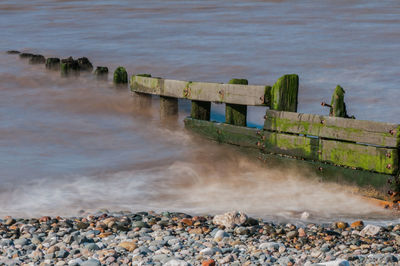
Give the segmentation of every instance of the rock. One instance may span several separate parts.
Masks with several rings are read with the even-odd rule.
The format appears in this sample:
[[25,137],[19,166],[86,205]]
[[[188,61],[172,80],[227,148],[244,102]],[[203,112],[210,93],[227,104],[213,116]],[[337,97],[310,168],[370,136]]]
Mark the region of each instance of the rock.
[[206,249],[202,249],[200,252],[200,254],[208,256],[213,256],[215,254],[215,250],[212,248],[204,248]]
[[24,238],[19,238],[21,239],[15,239],[14,241],[14,245],[17,245],[24,246],[28,244],[29,244],[30,241],[28,239]]
[[29,59],[29,63],[32,64],[45,64],[46,60],[44,56],[42,55],[32,55]]
[[77,62],[79,66],[80,71],[84,71],[91,72],[93,71],[93,66],[91,62],[90,62],[88,58],[84,57],[80,58],[79,59],[78,57]]
[[288,231],[290,232],[286,233],[286,237],[289,239],[292,239],[298,236],[298,232],[296,231]]
[[259,245],[259,249],[261,250],[265,250],[266,249],[273,252],[278,250],[279,248],[279,244],[275,242],[265,242],[267,243],[262,243]]
[[387,253],[395,251],[394,250],[394,248],[389,246],[389,247],[384,248],[380,251],[383,253]]
[[7,54],[20,54],[20,52],[15,50],[11,50],[7,51]]
[[234,233],[238,235],[248,235],[250,232],[248,228],[240,226],[241,227],[237,227],[234,229]]
[[188,232],[191,234],[196,234],[200,235],[204,233],[203,232],[202,228],[192,228],[191,230],[190,228]]
[[374,225],[373,225],[370,224],[366,226],[361,230],[360,235],[365,236],[365,235],[374,236],[380,232],[381,228],[381,227]]
[[60,59],[58,58],[48,58],[46,59],[46,63],[45,65],[46,69],[51,70],[53,70],[58,71],[60,68]]
[[186,262],[182,260],[174,259],[171,260],[164,264],[164,266],[187,266],[190,265]]
[[128,82],[128,76],[127,72],[125,68],[120,66],[115,71],[113,76],[113,80],[115,84],[127,84]]
[[214,237],[214,241],[218,242],[222,240],[225,237],[229,237],[230,235],[223,230],[218,230]]
[[183,218],[180,222],[185,225],[188,226],[192,226],[193,225],[193,221],[192,220],[187,218]]
[[325,262],[318,263],[317,265],[332,266],[350,266],[350,265],[349,261],[341,259],[337,259],[337,260]]
[[303,228],[299,228],[298,231],[298,236],[301,237],[305,237],[306,235],[306,233],[304,229]]
[[94,70],[94,74],[98,80],[106,80],[104,81],[108,80],[108,75],[109,71],[107,67],[99,66],[97,66],[95,72]]
[[8,220],[7,218],[4,224],[7,226],[8,226],[12,225],[16,223],[16,220],[12,218],[8,218]]
[[306,212],[303,212],[300,217],[301,220],[308,220],[310,216],[310,213]]
[[207,260],[202,262],[202,266],[215,266],[215,261],[212,259]]
[[359,228],[364,226],[364,225],[363,221],[359,220],[360,221],[356,221],[351,224],[351,228]]
[[95,259],[90,259],[86,261],[85,261],[79,264],[82,266],[99,266],[101,265],[99,261]]
[[213,223],[216,225],[221,225],[226,227],[227,228],[233,228],[238,225],[243,225],[247,220],[247,215],[243,213],[235,211],[231,212],[228,212],[224,214],[220,215],[216,215],[213,219]]
[[84,222],[78,222],[76,225],[77,229],[81,230],[83,229],[87,229],[89,226],[89,224]]
[[341,222],[336,222],[335,227],[336,225],[336,228],[340,229],[344,229],[348,227],[349,226],[348,223],[340,221]]
[[86,249],[90,251],[95,251],[100,250],[99,246],[95,243],[87,243],[85,246]]
[[132,223],[132,227],[135,228],[149,228],[149,225],[146,223],[142,221],[135,221]]
[[119,246],[130,252],[134,251],[137,247],[137,246],[134,242],[124,241],[125,242],[121,242],[118,246]]

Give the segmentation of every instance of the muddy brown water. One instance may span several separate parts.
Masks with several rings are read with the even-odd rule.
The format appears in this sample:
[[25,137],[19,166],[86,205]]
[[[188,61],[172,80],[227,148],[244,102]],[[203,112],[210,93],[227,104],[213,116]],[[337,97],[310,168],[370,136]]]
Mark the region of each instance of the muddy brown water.
[[[304,211],[311,213],[312,219],[319,221],[366,219],[377,222],[397,222],[398,216],[369,204],[340,185],[320,183],[302,169],[270,169],[228,147],[202,140],[185,131],[182,124],[162,125],[158,119],[157,98],[149,110],[138,110],[128,92],[114,90],[109,83],[96,82],[92,77],[83,75],[77,79],[61,79],[57,73],[48,72],[41,66],[31,66],[16,56],[3,53],[12,49],[43,54],[47,57],[88,56],[95,65],[108,66],[112,72],[119,65],[127,67],[129,73],[151,73],[155,76],[194,81],[227,82],[231,77],[246,78],[253,84],[272,84],[284,73],[300,74],[299,112],[328,114],[320,105],[321,101],[328,101],[337,83],[345,87],[349,113],[360,119],[393,122],[398,122],[399,106],[400,65],[397,59],[400,40],[400,6],[398,1],[243,1],[45,1],[5,1],[0,2],[0,169],[0,216],[61,215],[76,215],[80,210],[93,211],[103,208],[114,210],[157,210],[185,211],[193,214],[218,213],[236,209],[263,218],[297,220]],[[261,125],[264,108],[251,108],[248,118],[252,125]],[[213,105],[213,119],[223,121],[224,105]],[[188,114],[191,103],[180,101],[180,122]]]

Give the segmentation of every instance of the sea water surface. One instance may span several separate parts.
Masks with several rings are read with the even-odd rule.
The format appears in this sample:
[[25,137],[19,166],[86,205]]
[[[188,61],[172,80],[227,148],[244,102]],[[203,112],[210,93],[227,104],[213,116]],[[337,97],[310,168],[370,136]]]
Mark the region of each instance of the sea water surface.
[[[300,77],[299,112],[327,114],[328,110],[320,106],[321,101],[328,101],[337,83],[345,88],[348,111],[359,119],[393,122],[399,122],[400,72],[399,54],[400,32],[400,2],[394,0],[382,1],[281,1],[215,1],[133,1],[25,0],[17,1],[1,0],[0,8],[0,216],[61,215],[77,215],[80,210],[93,211],[103,208],[114,210],[161,210],[180,211],[198,214],[241,210],[255,216],[274,219],[298,219],[304,210],[320,220],[349,219],[394,220],[397,216],[371,205],[338,185],[320,183],[302,169],[270,169],[230,148],[200,139],[184,130],[182,123],[166,125],[159,121],[156,96],[150,109],[140,111],[127,90],[115,90],[109,82],[97,82],[89,75],[74,79],[61,78],[58,73],[45,71],[44,66],[33,66],[13,55],[8,55],[4,52],[12,49],[43,54],[47,57],[87,56],[96,65],[108,66],[112,72],[119,65],[125,66],[129,73],[151,73],[155,76],[194,81],[227,82],[231,78],[247,78],[251,84],[272,84],[284,73],[297,73]],[[261,124],[265,108],[250,108],[249,119],[252,125]],[[214,119],[223,121],[224,105],[213,105]],[[190,102],[180,101],[180,122],[188,114]]]

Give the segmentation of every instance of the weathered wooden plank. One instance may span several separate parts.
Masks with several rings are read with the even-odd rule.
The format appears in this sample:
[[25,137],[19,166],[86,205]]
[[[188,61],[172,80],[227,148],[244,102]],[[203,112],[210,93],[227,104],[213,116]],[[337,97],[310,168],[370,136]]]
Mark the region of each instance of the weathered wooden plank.
[[191,82],[146,77],[134,76],[131,77],[131,91],[145,93],[178,98],[183,98],[200,101],[220,102],[247,105],[264,105],[266,86],[252,85],[224,84],[200,82]]
[[259,134],[259,130],[252,128],[235,126],[227,124],[194,119],[190,118],[184,118],[185,127],[194,131],[206,137],[206,138],[214,140],[221,143],[226,143],[240,146],[244,147],[248,147],[257,148],[261,138]]
[[317,138],[313,138],[302,136],[274,132],[264,131],[265,138],[263,143],[265,152],[280,154],[331,163],[337,165],[350,167],[387,174],[393,174],[397,173],[398,167],[398,150],[394,148],[387,148],[363,145],[347,142]]
[[285,75],[278,79],[276,83],[272,87],[270,93],[271,93],[270,106],[272,110],[284,111],[297,112],[298,98],[298,93],[299,79],[298,75],[294,74],[288,74],[290,75]]
[[[298,136],[292,136],[302,139],[290,142],[298,144],[291,146],[291,151],[297,151],[297,153],[290,153],[280,150],[271,150],[256,144],[262,142],[262,136],[264,133],[260,134],[260,131],[254,128],[247,128],[218,123],[187,118],[184,120],[186,128],[202,136],[220,143],[233,144],[240,150],[249,156],[258,158],[267,164],[268,168],[275,167],[295,168],[299,167],[308,173],[312,172],[319,176],[324,180],[347,184],[362,187],[360,192],[369,196],[384,198],[388,188],[387,181],[392,175],[390,174],[379,173],[342,167],[317,160],[295,160],[300,158],[296,155],[318,154],[317,148],[306,148],[305,151],[299,151],[303,148],[302,143],[306,143],[316,146],[315,141],[304,140],[309,138]],[[274,139],[271,135],[279,133],[263,131]],[[397,162],[397,151],[393,151],[395,156],[393,160]],[[279,152],[290,156],[289,157],[283,156],[273,152]],[[362,146],[353,143],[347,144]],[[291,136],[287,134],[280,134],[281,135]],[[267,141],[266,137],[263,141]],[[373,188],[377,190],[370,190]]]
[[270,110],[267,110],[265,120],[264,129],[273,131],[308,135],[317,136],[323,138],[335,139],[355,142],[376,145],[386,147],[399,147],[400,131],[400,125],[396,124],[352,119],[309,114],[305,114],[290,112],[282,112]]
[[177,119],[178,117],[179,108],[178,103],[178,99],[176,98],[167,97],[163,96],[160,96],[160,118],[161,120],[170,119]]

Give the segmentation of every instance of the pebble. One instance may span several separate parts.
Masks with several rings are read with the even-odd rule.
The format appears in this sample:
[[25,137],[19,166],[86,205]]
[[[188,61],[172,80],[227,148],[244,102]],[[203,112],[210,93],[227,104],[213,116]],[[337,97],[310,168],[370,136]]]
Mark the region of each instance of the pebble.
[[292,224],[276,224],[251,218],[240,212],[231,212],[214,216],[200,216],[192,217],[186,214],[170,212],[161,214],[151,212],[129,213],[111,213],[107,211],[83,217],[60,218],[48,217],[25,219],[5,218],[0,226],[0,265],[17,265],[23,263],[30,265],[111,265],[254,265],[350,265],[384,265],[398,263],[399,259],[400,225],[381,227],[374,225],[366,225],[361,221],[350,225],[341,221],[328,224],[305,224],[298,228]]

